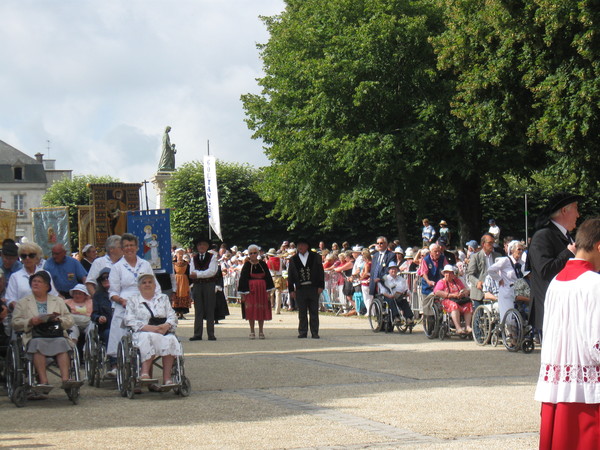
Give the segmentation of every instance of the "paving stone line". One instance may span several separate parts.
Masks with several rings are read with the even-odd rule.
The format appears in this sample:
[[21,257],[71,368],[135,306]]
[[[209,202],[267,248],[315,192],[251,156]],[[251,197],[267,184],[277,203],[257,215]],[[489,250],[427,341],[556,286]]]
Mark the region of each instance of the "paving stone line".
[[411,444],[427,442],[439,442],[438,438],[424,435],[408,430],[402,429],[389,425],[339,411],[335,409],[320,406],[310,403],[296,400],[280,396],[264,390],[256,389],[243,389],[234,391],[242,395],[263,401],[267,401],[280,407],[315,416],[368,432],[385,437],[393,441],[400,441],[406,444]]
[[332,369],[340,370],[354,374],[365,376],[367,380],[375,377],[396,383],[434,382],[463,381],[504,381],[510,379],[518,380],[521,379],[529,379],[532,377],[525,375],[521,375],[464,377],[424,378],[417,378],[404,376],[371,370],[356,368],[351,366],[334,363],[325,362],[316,360],[306,357],[296,355],[282,354],[276,355],[265,355],[272,358],[295,360],[300,360],[304,363]]

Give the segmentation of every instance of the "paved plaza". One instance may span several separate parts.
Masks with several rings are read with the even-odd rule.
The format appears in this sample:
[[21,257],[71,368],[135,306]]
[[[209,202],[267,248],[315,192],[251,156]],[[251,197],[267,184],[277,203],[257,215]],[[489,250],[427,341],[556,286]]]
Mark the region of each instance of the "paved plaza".
[[266,340],[249,340],[247,323],[241,319],[240,308],[233,306],[229,317],[216,327],[217,342],[190,342],[193,320],[180,321],[178,334],[184,342],[186,372],[192,383],[192,394],[186,399],[170,393],[144,393],[131,400],[119,396],[109,380],[101,388],[83,387],[80,405],[73,406],[62,391],[55,389],[48,400],[28,402],[25,408],[16,408],[5,395],[0,398],[0,448],[200,448],[324,448],[399,448],[447,449],[482,448],[522,449],[538,447],[539,406],[533,399],[539,361],[539,349],[532,354],[509,353],[503,348],[479,347],[474,342],[451,338],[444,341],[428,340],[418,325],[411,335],[372,333],[365,318],[349,318],[321,315],[320,340],[296,338],[297,318],[296,313],[282,313],[266,324]]

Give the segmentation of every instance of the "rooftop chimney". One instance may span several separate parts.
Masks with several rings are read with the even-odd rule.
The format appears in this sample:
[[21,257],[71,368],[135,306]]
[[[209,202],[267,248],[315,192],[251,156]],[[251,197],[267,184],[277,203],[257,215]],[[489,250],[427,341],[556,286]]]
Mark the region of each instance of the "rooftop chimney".
[[34,155],[36,159],[39,163],[43,163],[43,156],[44,156],[43,154],[38,152],[38,153]]

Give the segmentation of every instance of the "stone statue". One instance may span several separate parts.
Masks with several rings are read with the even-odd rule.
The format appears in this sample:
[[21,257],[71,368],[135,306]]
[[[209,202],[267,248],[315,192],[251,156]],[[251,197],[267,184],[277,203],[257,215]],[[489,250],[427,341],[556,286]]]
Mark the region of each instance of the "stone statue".
[[175,171],[175,144],[171,144],[169,134],[171,127],[167,126],[163,135],[162,150],[161,158],[160,158],[158,171]]

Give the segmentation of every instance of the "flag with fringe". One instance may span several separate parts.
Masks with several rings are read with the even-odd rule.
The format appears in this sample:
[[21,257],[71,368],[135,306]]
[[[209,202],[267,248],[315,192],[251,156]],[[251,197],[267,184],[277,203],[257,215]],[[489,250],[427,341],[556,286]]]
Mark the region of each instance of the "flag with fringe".
[[143,259],[149,262],[152,268],[157,271],[165,271],[170,274],[173,272],[171,249],[170,209],[166,209],[159,210],[133,211],[127,211],[127,231],[138,237],[139,245],[138,256]]
[[0,209],[0,243],[5,240],[9,238],[14,240],[16,235],[16,231],[17,211],[5,209]]
[[68,207],[48,207],[44,208],[31,208],[33,219],[34,241],[42,248],[44,257],[46,259],[51,256],[51,249],[55,244],[59,243],[63,244],[69,256],[71,252],[71,248],[69,236],[69,226]]

